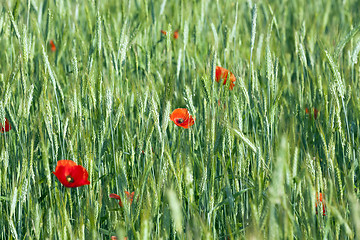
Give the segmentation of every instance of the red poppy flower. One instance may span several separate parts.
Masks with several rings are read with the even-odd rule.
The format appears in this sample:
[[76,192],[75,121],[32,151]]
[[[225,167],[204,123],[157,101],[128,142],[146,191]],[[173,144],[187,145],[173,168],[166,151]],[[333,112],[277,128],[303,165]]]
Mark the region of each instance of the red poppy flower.
[[194,124],[194,120],[192,116],[191,116],[186,108],[178,108],[173,111],[170,116],[170,120],[172,120],[176,125],[184,128],[188,128]]
[[178,30],[176,30],[173,35],[174,39],[178,39],[179,35],[179,34]]
[[50,40],[49,42],[51,49],[52,52],[55,52],[56,51],[56,47],[53,41],[54,40]]
[[[179,34],[178,30],[176,30],[173,35],[174,40],[175,39],[178,39],[179,35]],[[161,30],[161,33],[166,36],[167,34],[167,32],[163,30]]]
[[55,171],[56,172],[52,172],[65,187],[71,187],[69,188],[79,187],[85,185],[89,185],[90,183],[88,180],[88,173],[86,169],[80,165],[78,165],[74,162],[71,160],[61,160],[57,162],[57,165]]
[[305,113],[309,115],[309,118],[311,121],[312,117],[310,113],[308,108],[306,108],[305,111]]
[[316,108],[313,109],[314,113],[314,119],[316,120],[318,115],[318,111],[319,112]]
[[[134,195],[134,193],[133,191],[130,195],[130,193],[126,191],[125,192],[127,199],[130,203],[130,205],[132,204]],[[123,207],[123,204],[119,195],[115,194],[114,195],[113,193],[108,196],[111,198],[113,198],[119,200],[119,203],[120,207]]]
[[3,127],[1,121],[0,124],[0,132],[2,133],[7,132],[11,130],[11,126],[8,119],[6,117],[5,119],[5,127]]
[[224,111],[226,109],[226,105],[225,100],[223,103],[219,98],[218,100],[218,106],[221,110],[221,107]]
[[216,75],[215,80],[218,82],[220,82],[221,79],[223,79],[223,85],[227,84],[226,83],[227,77],[228,79],[228,75],[230,72],[230,76],[229,78],[231,82],[230,85],[229,89],[232,90],[235,85],[236,78],[234,74],[226,69],[222,67],[218,66],[216,66]]
[[320,205],[321,203],[323,210],[323,216],[327,215],[326,214],[326,210],[325,201],[323,201],[323,197],[321,191],[318,195],[318,193],[316,193],[316,200],[315,204],[316,210],[316,214],[318,214],[318,205]]
[[[319,111],[317,110],[319,109],[313,108],[314,115],[314,119],[316,120],[318,116]],[[308,108],[306,108],[305,111],[306,114],[309,114],[310,121],[312,118],[312,116]]]

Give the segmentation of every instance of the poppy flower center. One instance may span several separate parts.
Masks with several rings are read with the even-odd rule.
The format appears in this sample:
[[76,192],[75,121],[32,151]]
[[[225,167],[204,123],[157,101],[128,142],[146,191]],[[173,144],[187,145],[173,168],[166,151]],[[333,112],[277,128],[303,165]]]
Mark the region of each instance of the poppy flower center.
[[66,179],[69,183],[73,183],[74,181],[74,180],[69,174],[67,177],[66,175]]
[[177,119],[177,123],[179,123],[180,124],[184,122],[184,119],[180,118],[181,119]]

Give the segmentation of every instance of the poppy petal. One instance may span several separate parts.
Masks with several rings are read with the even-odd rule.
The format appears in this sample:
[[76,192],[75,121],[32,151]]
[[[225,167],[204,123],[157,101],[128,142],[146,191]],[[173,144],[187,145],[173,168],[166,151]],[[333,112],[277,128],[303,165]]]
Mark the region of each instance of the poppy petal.
[[316,120],[318,115],[318,111],[319,112],[316,108],[312,109],[314,110],[314,119]]
[[72,168],[76,166],[76,163],[71,160],[59,160],[56,167],[55,172],[53,172],[55,175],[63,185],[68,185],[68,181],[66,180],[66,176],[69,176],[72,170]]
[[56,168],[64,166],[65,167],[72,167],[77,165],[74,161],[70,160],[60,160],[57,162],[57,166]]
[[188,128],[194,124],[194,120],[192,116],[191,116],[186,108],[178,108],[173,111],[171,115],[170,113],[170,120],[172,120],[176,125],[184,128]]
[[77,164],[71,160],[58,160],[56,168],[54,173],[53,171],[53,173],[64,186],[72,188],[90,184],[90,182],[88,179],[88,173],[86,169],[82,166]]
[[229,76],[230,81],[230,85],[229,89],[232,90],[235,85],[236,78],[234,74],[228,70],[222,67],[218,66],[216,66],[215,76],[215,80],[218,82],[220,82],[221,79],[223,79],[223,85],[225,85],[228,78],[228,74],[230,73],[230,78]]
[[321,192],[320,193],[316,193],[316,200],[315,202],[316,214],[318,214],[318,205],[322,204],[323,214],[323,216],[326,216],[326,205],[324,200],[323,202],[323,196]]
[[185,108],[177,108],[179,109],[175,109],[170,116],[170,118],[173,122],[176,118],[180,118],[186,120],[184,119],[188,118],[189,114],[187,109]]
[[56,51],[56,47],[52,39],[51,41],[50,39],[49,43],[51,47],[51,51],[54,52]]
[[129,192],[125,191],[125,193],[129,202],[131,203],[129,204],[132,204],[134,195],[134,192],[133,192],[130,194]]
[[70,187],[69,184],[69,183],[66,178],[69,174],[69,172],[67,168],[63,166],[59,166],[61,167],[56,167],[56,171],[52,173],[56,176],[60,182],[62,184],[66,187]]
[[[129,192],[125,191],[125,194],[127,199],[130,203],[130,205],[132,204],[133,200],[134,192],[133,192],[130,194]],[[123,202],[122,204],[121,197],[119,195],[115,194],[114,195],[113,193],[108,196],[111,198],[113,198],[119,200],[119,203],[120,207],[123,207]]]
[[123,206],[120,196],[116,194],[110,194],[110,198],[113,198],[119,200],[119,203],[118,203],[120,207],[124,207]]
[[113,194],[113,193],[108,196],[111,198],[115,198],[113,199],[121,200],[120,196],[116,194]]
[[6,117],[5,119],[5,127],[3,127],[1,121],[0,124],[0,132],[2,133],[7,132],[11,130],[11,126],[8,119]]
[[194,120],[191,115],[187,120],[180,124],[177,124],[177,125],[182,127],[184,128],[188,128],[194,124]]
[[85,168],[79,165],[75,165],[71,170],[70,174],[72,178],[73,183],[73,187],[78,187],[84,185],[89,185],[90,183],[88,180],[88,173]]

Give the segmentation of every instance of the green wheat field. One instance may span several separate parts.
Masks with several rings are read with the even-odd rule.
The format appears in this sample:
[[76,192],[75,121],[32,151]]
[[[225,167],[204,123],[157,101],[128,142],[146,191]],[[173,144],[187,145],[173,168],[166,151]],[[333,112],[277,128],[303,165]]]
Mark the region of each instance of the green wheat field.
[[[216,0],[62,0],[1,0],[0,5],[0,121],[3,128],[7,123],[11,128],[0,132],[0,239],[222,239],[360,239],[360,53],[360,3],[356,0],[273,0],[224,1]],[[53,173],[59,160],[70,159],[87,170],[90,184],[74,188],[65,187]],[[195,120],[194,125],[184,128],[178,126],[168,117],[176,108],[186,108]],[[224,85],[216,80],[217,65],[227,69],[237,77],[233,90],[229,89],[230,80]],[[112,193],[120,195],[123,203],[121,208],[118,200],[108,197]],[[132,205],[124,192],[134,192]]]

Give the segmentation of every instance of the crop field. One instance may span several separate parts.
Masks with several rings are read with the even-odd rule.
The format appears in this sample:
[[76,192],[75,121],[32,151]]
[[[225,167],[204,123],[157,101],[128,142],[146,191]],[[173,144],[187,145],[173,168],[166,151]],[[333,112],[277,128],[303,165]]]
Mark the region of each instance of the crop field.
[[272,0],[225,1],[215,0],[62,0],[0,0],[0,239],[209,239],[360,239],[360,3],[356,0]]

